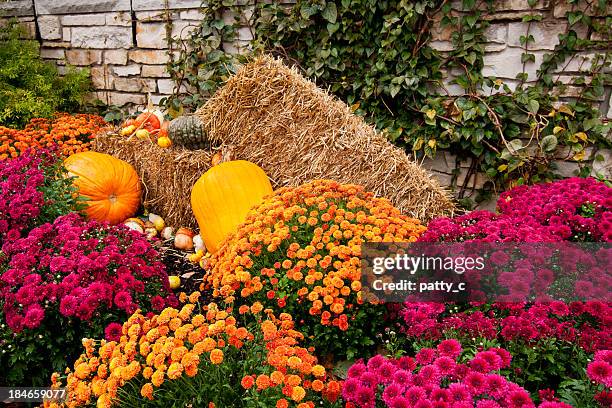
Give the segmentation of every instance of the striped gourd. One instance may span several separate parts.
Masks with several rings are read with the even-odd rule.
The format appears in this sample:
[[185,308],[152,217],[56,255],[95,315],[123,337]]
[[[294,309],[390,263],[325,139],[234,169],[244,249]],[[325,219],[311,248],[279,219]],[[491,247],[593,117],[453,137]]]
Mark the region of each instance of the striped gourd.
[[185,115],[174,119],[170,122],[168,130],[168,135],[172,142],[177,145],[181,145],[190,149],[206,149],[210,147],[210,144],[206,137],[201,121],[197,115]]

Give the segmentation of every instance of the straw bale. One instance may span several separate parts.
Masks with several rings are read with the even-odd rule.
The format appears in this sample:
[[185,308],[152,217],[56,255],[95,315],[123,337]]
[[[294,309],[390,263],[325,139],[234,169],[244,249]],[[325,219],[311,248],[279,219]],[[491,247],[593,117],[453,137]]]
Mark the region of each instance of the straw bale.
[[377,195],[388,199],[406,214],[426,222],[437,215],[450,215],[455,208],[447,192],[419,166],[408,158],[403,150],[394,146],[360,117],[353,114],[348,106],[280,62],[270,57],[261,57],[246,65],[197,112],[204,124],[205,130],[214,147],[208,150],[191,150],[178,146],[164,149],[147,140],[120,137],[111,132],[99,134],[93,142],[91,149],[115,156],[133,165],[140,176],[144,186],[144,205],[148,210],[162,215],[169,225],[197,227],[190,205],[190,195],[193,184],[210,167],[212,157],[217,150],[226,158],[249,160],[261,166],[269,176],[274,186],[295,186],[317,178],[328,178],[344,183],[360,184]]
[[454,206],[449,194],[401,149],[393,145],[360,117],[353,114],[347,105],[302,76],[295,68],[289,68],[280,61],[264,55],[245,65],[195,113],[202,119],[208,138],[225,149],[231,149],[234,158],[252,161],[263,168],[276,186],[299,185],[315,178],[328,178],[344,183],[360,184],[377,195],[387,198],[407,215],[426,221],[436,216],[452,214]]
[[145,208],[162,216],[168,225],[175,227],[185,226],[198,228],[190,206],[190,196],[192,187],[200,176],[209,169],[214,151],[210,150],[189,150],[182,147],[162,148],[148,140],[121,137],[114,133],[109,132],[97,135],[92,144],[92,150],[109,154],[130,163],[136,170],[139,175],[144,187],[144,197],[143,204]]

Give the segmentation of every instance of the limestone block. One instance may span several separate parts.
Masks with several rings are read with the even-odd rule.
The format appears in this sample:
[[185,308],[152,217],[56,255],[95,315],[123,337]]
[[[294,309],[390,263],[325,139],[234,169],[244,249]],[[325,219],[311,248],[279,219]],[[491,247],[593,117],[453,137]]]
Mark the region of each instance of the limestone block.
[[104,51],[104,62],[107,64],[119,65],[123,65],[127,64],[128,56],[128,51],[124,49],[118,49],[116,50],[108,50]]
[[36,0],[36,11],[38,15],[50,14],[55,15],[85,13],[114,12],[119,11],[130,11],[130,0]]
[[[552,21],[532,22],[529,28],[529,34],[533,36],[535,40],[528,44],[528,49],[540,49],[553,50],[559,42],[558,35],[565,32],[567,23],[557,20]],[[513,22],[508,25],[508,46],[520,47],[524,46],[520,42],[521,36],[526,36],[529,23],[519,22]]]
[[58,40],[62,38],[62,34],[60,22],[59,18],[55,16],[40,16],[38,19],[38,25],[41,37],[44,40]]
[[40,53],[41,57],[45,59],[64,59],[65,57],[65,50],[60,48],[41,48]]
[[93,14],[83,14],[65,15],[61,17],[61,21],[63,26],[90,26],[105,25],[106,21],[105,14]]
[[139,48],[148,48],[163,49],[168,47],[166,39],[166,28],[164,23],[144,23],[138,22],[136,28],[136,43]]
[[165,51],[159,50],[130,50],[128,54],[129,60],[139,63],[148,64],[164,64],[169,61],[169,57]]
[[70,49],[66,51],[66,58],[68,63],[72,65],[83,66],[88,66],[96,64],[100,64],[102,61],[102,51],[93,49]]
[[169,78],[170,74],[168,73],[165,65],[142,65],[141,74],[142,77],[161,78]]
[[117,66],[113,67],[113,71],[117,76],[124,77],[136,75],[140,75],[141,69],[140,65],[138,64],[129,64],[131,65],[121,66]]
[[175,83],[173,80],[169,79],[160,79],[158,80],[157,81],[157,86],[160,94],[172,94],[175,87]]
[[132,93],[114,92],[108,92],[108,95],[110,104],[119,106],[130,105],[128,104],[144,105],[146,102],[146,96],[143,94]]
[[94,27],[72,27],[72,34],[71,43],[73,47],[84,48],[112,49],[123,48],[130,48],[132,45],[132,35],[130,27],[112,26],[96,26]]

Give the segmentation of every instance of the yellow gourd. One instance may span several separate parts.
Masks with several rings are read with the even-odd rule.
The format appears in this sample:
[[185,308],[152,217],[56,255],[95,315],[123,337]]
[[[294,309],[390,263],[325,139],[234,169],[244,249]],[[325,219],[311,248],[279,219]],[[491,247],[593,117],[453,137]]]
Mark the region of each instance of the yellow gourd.
[[266,174],[260,167],[248,161],[239,160],[220,163],[203,174],[193,187],[191,194],[191,206],[199,226],[202,237],[209,252],[213,253],[217,251],[227,236],[236,231],[238,226],[243,222],[249,210],[261,201],[265,195],[272,193],[272,187]]
[[171,147],[172,143],[171,139],[166,136],[162,136],[157,139],[157,143],[160,147],[165,148]]

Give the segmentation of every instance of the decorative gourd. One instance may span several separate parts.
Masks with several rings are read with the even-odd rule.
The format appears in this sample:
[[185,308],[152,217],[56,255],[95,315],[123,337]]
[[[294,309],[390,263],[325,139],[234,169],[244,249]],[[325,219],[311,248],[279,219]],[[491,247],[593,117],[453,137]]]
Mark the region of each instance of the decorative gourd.
[[201,234],[207,249],[211,253],[216,252],[226,237],[237,230],[238,226],[243,222],[250,208],[259,203],[265,195],[272,193],[272,187],[268,178],[264,171],[253,163],[241,160],[224,162],[213,167],[201,176],[192,189],[191,198],[192,209],[198,222]]
[[195,115],[184,115],[172,120],[168,127],[168,135],[172,143],[183,146],[190,149],[205,149],[210,147],[210,144],[206,137],[201,120]]
[[162,136],[157,139],[157,143],[160,147],[165,148],[167,148],[171,146],[172,144],[171,140],[169,137],[165,136]]
[[84,203],[87,207],[85,211],[89,219],[101,221],[108,221],[113,225],[121,222],[135,214],[140,204],[142,190],[138,176],[133,167],[126,162],[103,153],[90,151],[74,154],[63,161],[69,176],[75,176],[74,183],[79,191],[79,195],[87,199]]

